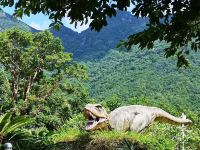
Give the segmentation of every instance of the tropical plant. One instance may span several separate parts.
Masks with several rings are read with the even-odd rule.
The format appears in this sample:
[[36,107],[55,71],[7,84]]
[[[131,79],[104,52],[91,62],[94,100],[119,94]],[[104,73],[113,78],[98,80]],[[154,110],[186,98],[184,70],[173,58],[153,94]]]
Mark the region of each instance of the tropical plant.
[[11,135],[7,136],[9,137],[11,136],[10,142],[13,144],[13,148],[17,150],[26,150],[24,149],[33,150],[49,150],[51,147],[53,143],[49,135],[50,133],[44,128],[23,128],[19,130],[18,130],[15,135],[14,137]]
[[0,116],[0,144],[2,143],[4,139],[7,135],[12,133],[13,137],[18,129],[26,125],[29,125],[34,122],[33,121],[31,118],[26,118],[21,116],[12,118],[12,114],[11,113],[7,113],[5,114]]

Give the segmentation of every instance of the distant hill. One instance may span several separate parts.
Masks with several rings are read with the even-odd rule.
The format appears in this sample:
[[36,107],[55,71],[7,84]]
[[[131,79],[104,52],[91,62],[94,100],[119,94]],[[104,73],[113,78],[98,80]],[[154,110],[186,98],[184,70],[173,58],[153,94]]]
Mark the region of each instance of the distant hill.
[[[64,47],[66,52],[70,52],[73,53],[75,59],[79,61],[89,61],[98,60],[106,55],[107,52],[111,49],[115,48],[116,46],[120,41],[120,40],[125,39],[131,34],[144,30],[146,27],[147,19],[137,18],[133,17],[130,12],[123,12],[119,11],[116,16],[112,18],[108,18],[108,26],[104,27],[100,32],[92,31],[88,29],[80,33],[74,31],[64,26],[63,25],[59,31],[51,29],[50,30],[54,35],[62,39]],[[38,32],[39,31],[35,29],[26,24],[12,16],[6,13],[2,10],[0,10],[0,31],[16,26],[22,29],[23,30],[34,32]]]
[[131,13],[127,12],[118,12],[117,16],[112,18],[108,18],[108,26],[104,27],[100,32],[90,31],[92,30],[88,29],[80,33],[75,32],[68,28],[63,26],[60,31],[51,30],[51,32],[55,35],[59,37],[63,40],[63,44],[67,52],[72,52],[74,55],[75,59],[84,61],[87,60],[92,60],[101,58],[111,49],[115,48],[119,41],[128,37],[128,35],[141,31],[145,29],[147,21],[147,19],[138,19],[132,16]]
[[137,97],[139,98],[144,97],[148,98],[153,101],[162,101],[169,102],[177,107],[182,106],[193,108],[199,111],[200,105],[200,59],[199,61],[200,53],[190,54],[190,61],[193,65],[189,68],[184,68],[178,69],[176,66],[176,59],[174,58],[166,59],[164,56],[163,48],[167,45],[162,43],[157,43],[153,50],[139,50],[136,45],[133,47],[131,52],[126,52],[114,50],[110,51],[104,58],[99,61],[95,62],[89,62],[87,63],[89,70],[90,75],[89,85],[90,89],[89,89],[91,97],[95,98],[99,100],[105,100],[114,95],[116,95],[125,101],[133,97]]
[[23,30],[27,31],[36,32],[37,30],[29,26],[21,21],[17,19],[11,15],[10,15],[5,12],[0,8],[0,31],[2,31],[6,29],[8,29],[14,27],[18,27]]

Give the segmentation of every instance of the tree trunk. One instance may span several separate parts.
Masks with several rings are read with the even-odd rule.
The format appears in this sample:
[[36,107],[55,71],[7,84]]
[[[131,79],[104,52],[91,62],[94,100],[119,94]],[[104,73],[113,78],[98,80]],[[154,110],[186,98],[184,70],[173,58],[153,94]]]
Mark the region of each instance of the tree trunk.
[[14,101],[18,100],[17,99],[18,91],[18,86],[19,78],[15,70],[12,75],[13,76],[12,79],[13,77],[12,86],[12,96]]
[[25,84],[25,86],[24,90],[25,88],[24,93],[24,101],[27,101],[31,87],[31,84],[32,80],[31,82],[32,78],[30,76],[28,80]]
[[38,71],[35,71],[34,75],[32,76],[34,77],[30,76],[29,76],[25,85],[24,90],[24,101],[27,101],[29,96],[29,94],[31,90],[32,84],[36,77],[38,73]]

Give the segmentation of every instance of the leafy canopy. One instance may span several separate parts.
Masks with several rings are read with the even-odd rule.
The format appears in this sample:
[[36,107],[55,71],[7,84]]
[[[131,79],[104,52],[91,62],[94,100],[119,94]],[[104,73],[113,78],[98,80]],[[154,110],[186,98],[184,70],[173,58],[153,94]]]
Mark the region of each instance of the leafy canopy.
[[60,39],[54,38],[50,32],[46,31],[38,33],[33,35],[32,33],[22,31],[16,28],[14,28],[1,33],[0,34],[0,63],[4,66],[5,70],[9,72],[11,77],[10,79],[11,87],[13,98],[15,100],[20,97],[26,101],[34,83],[39,82],[40,76],[43,74],[44,70],[52,72],[51,76],[54,76],[54,82],[59,81],[63,78],[63,74],[69,72],[69,65],[66,64],[71,61],[71,54],[63,52],[63,48]]
[[3,113],[8,111],[12,112],[16,115],[28,115],[36,117],[37,126],[45,126],[50,130],[56,128],[60,125],[75,111],[80,111],[81,104],[84,105],[83,103],[87,96],[87,91],[81,81],[87,79],[87,72],[85,66],[77,63],[72,60],[72,55],[65,52],[60,39],[54,37],[49,31],[39,32],[34,34],[20,30],[17,28],[13,28],[0,33],[0,65],[1,69],[0,74],[0,90],[1,96],[0,96],[2,105],[0,107]]
[[41,12],[44,14],[50,16],[48,17],[54,21],[51,25],[55,25],[57,28],[57,25],[62,24],[62,19],[67,15],[71,19],[71,23],[75,23],[76,26],[78,21],[84,24],[88,23],[89,18],[91,20],[90,25],[91,29],[99,31],[102,27],[107,25],[107,16],[110,17],[115,16],[118,10],[126,11],[131,5],[133,16],[140,17],[148,17],[149,19],[148,29],[140,33],[129,36],[128,40],[121,43],[127,48],[129,48],[134,44],[139,44],[141,48],[147,47],[152,48],[155,40],[164,40],[171,44],[167,49],[165,47],[166,57],[176,55],[178,59],[177,66],[188,66],[189,64],[185,56],[190,52],[190,49],[197,51],[200,47],[200,20],[199,22],[200,14],[200,4],[199,0],[174,0],[128,0],[80,0],[76,1],[70,0],[56,0],[58,1],[50,0],[20,0],[16,1],[12,0],[0,0],[0,5],[4,6],[15,6],[15,14],[17,17],[21,17],[24,15],[36,14]]

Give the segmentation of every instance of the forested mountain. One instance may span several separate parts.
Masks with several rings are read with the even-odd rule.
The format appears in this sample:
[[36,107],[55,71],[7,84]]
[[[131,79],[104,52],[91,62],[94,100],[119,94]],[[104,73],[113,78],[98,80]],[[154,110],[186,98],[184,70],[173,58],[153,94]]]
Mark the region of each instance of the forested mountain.
[[114,95],[116,95],[123,100],[127,100],[131,98],[135,97],[139,98],[144,97],[148,98],[153,101],[162,101],[169,102],[174,105],[181,106],[191,107],[199,109],[200,103],[200,66],[199,68],[200,62],[198,58],[200,55],[199,53],[191,54],[190,60],[192,64],[190,68],[182,68],[178,69],[176,66],[176,58],[166,59],[162,50],[166,45],[166,44],[158,42],[153,50],[145,50],[143,51],[139,50],[137,46],[134,46],[130,52],[126,52],[115,50],[113,50],[107,54],[104,58],[97,62],[88,62],[90,75],[89,86],[90,84],[90,94],[91,96],[100,100],[105,100]]
[[18,27],[23,30],[27,31],[36,32],[37,30],[31,27],[19,20],[3,11],[3,9],[2,11],[0,7],[0,31],[2,31],[6,29],[8,29],[14,27]]
[[[106,55],[107,52],[111,49],[115,48],[117,44],[119,44],[120,40],[125,39],[131,34],[134,33],[144,30],[146,25],[147,19],[137,18],[133,17],[129,12],[119,12],[116,17],[110,18],[108,20],[108,26],[107,26],[100,31],[101,32],[92,31],[88,29],[80,33],[74,31],[64,26],[61,27],[60,31],[54,30],[55,29],[50,29],[51,32],[56,36],[62,39],[63,43],[64,48],[65,46],[65,51],[73,53],[75,59],[77,60],[86,61],[90,60],[91,61],[101,58]],[[1,10],[0,11],[0,30],[8,29],[12,27],[16,26],[23,30],[34,32],[37,32],[37,30],[31,27],[10,15]]]
[[[200,69],[198,66],[200,63],[194,54],[191,58],[193,65],[191,68],[178,70],[176,66],[176,60],[170,59],[166,59],[162,50],[166,45],[166,44],[158,42],[153,50],[146,50],[142,51],[137,48],[137,46],[133,47],[131,52],[126,52],[115,50],[108,52],[118,44],[120,40],[125,38],[132,33],[138,32],[144,29],[147,19],[141,19],[134,18],[129,12],[119,12],[116,17],[108,20],[108,25],[99,32],[92,31],[88,29],[80,33],[78,33],[68,28],[63,26],[60,31],[50,29],[53,34],[61,38],[66,52],[72,52],[76,60],[86,61],[89,69],[90,77],[89,83],[91,96],[100,100],[105,99],[113,95],[117,95],[124,100],[127,100],[132,97],[147,97],[154,100],[164,100],[186,104],[190,103],[191,105],[198,106],[200,94],[200,89],[198,75]],[[35,32],[36,30],[1,10],[0,13],[0,26],[1,30],[15,26],[17,26],[24,30]],[[96,59],[99,61],[94,61]]]
[[[78,33],[68,28],[63,26],[60,31],[50,29],[53,34],[61,38],[66,51],[73,53],[75,59],[85,61],[89,66],[90,78],[89,83],[90,87],[90,95],[95,98],[100,99],[105,99],[113,95],[117,95],[123,99],[127,100],[132,97],[147,97],[156,100],[165,100],[173,102],[194,103],[198,103],[200,94],[200,86],[198,86],[198,77],[199,69],[198,64],[200,64],[193,54],[191,57],[193,64],[192,68],[185,69],[176,69],[176,60],[170,59],[166,59],[162,50],[166,45],[163,43],[157,43],[154,50],[148,50],[140,51],[136,46],[132,48],[132,51],[127,53],[122,51],[114,50],[107,52],[111,49],[116,47],[120,40],[125,38],[132,33],[144,30],[147,19],[139,19],[132,17],[130,13],[126,12],[119,12],[116,17],[108,20],[108,25],[99,32],[92,31],[88,29],[80,33]],[[13,26],[17,26],[24,30],[37,31],[8,14],[0,10],[0,25],[1,29],[9,28]],[[95,62],[94,59],[103,58]]]
[[65,27],[62,27],[60,32],[54,30],[50,30],[54,33],[53,34],[59,37],[63,40],[63,44],[67,52],[72,52],[75,58],[75,59],[84,61],[87,60],[92,60],[101,58],[111,49],[115,48],[117,44],[119,44],[120,40],[125,39],[131,34],[134,33],[144,30],[144,29],[146,25],[147,19],[136,18],[132,16],[129,12],[119,12],[116,17],[114,17],[110,19],[108,19],[108,25],[99,32],[92,31],[88,29],[80,33],[79,34]]

